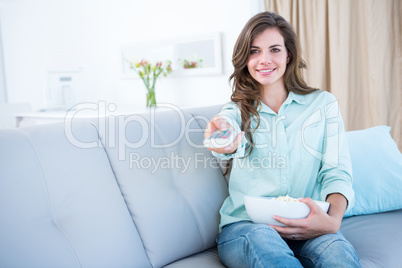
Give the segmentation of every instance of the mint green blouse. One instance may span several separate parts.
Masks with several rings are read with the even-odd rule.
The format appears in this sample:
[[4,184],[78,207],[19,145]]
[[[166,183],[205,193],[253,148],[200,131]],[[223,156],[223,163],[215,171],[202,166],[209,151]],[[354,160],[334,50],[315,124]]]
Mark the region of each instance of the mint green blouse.
[[[354,192],[352,188],[352,174],[351,163],[345,133],[343,120],[340,114],[336,98],[330,93],[323,91],[317,91],[307,95],[300,95],[290,92],[287,98],[280,108],[277,114],[263,103],[259,111],[260,125],[253,135],[254,143],[254,148],[250,156],[244,158],[248,152],[249,142],[245,137],[234,154],[213,154],[219,158],[224,159],[233,158],[229,184],[229,196],[224,202],[220,211],[221,217],[220,230],[228,224],[243,220],[250,220],[245,208],[244,201],[245,195],[254,196],[275,197],[285,195],[295,198],[302,197],[310,197],[315,200],[325,201],[328,194],[335,193],[341,193],[348,201],[347,211],[354,205]],[[236,131],[240,132],[241,116],[236,103],[230,102],[223,107],[219,115],[223,117]],[[254,130],[257,123],[256,118],[252,118],[251,125]]]

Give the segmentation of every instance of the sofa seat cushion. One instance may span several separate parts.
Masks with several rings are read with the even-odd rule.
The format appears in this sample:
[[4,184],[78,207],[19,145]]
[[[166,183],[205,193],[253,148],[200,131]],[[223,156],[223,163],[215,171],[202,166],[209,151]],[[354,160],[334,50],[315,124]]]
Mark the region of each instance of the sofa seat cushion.
[[[402,222],[402,209],[394,211],[376,214],[356,216],[343,219],[341,231],[348,240],[354,247],[359,257],[362,268],[395,267],[400,267],[402,263],[402,243],[402,229],[399,224]],[[182,259],[165,266],[167,268],[185,268],[190,267],[195,268],[199,267],[201,268],[205,267],[212,268],[225,267],[220,261],[217,249],[216,247]]]
[[180,260],[174,262],[164,267],[167,268],[206,268],[206,267],[211,268],[221,268],[225,267],[220,260],[217,249],[215,246],[214,248],[198,253]]
[[341,230],[344,235],[354,247],[357,253],[363,268],[386,267],[401,267],[402,261],[402,230],[401,226],[402,220],[402,210],[396,210],[396,211],[367,215],[355,216],[343,219],[342,223]]
[[[402,263],[402,244],[399,242],[402,241],[402,229],[399,224],[402,222],[402,210],[369,215],[356,216],[343,219],[341,231],[344,235],[354,247],[359,257],[362,268],[395,267],[399,267]],[[210,267],[212,268],[225,267],[221,262],[219,258],[217,248],[212,249],[199,253],[177,261],[165,266],[167,268],[185,268],[189,267],[196,268]]]

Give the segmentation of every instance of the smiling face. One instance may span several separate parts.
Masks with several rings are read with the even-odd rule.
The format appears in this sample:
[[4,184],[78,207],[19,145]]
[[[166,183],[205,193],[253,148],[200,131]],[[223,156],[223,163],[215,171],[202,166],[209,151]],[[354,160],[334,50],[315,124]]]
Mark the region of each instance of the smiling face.
[[286,70],[286,66],[288,61],[288,54],[284,42],[284,38],[276,28],[268,28],[254,38],[251,44],[251,48],[247,66],[249,72],[254,79],[261,84],[264,90],[285,90],[284,81],[283,76]]

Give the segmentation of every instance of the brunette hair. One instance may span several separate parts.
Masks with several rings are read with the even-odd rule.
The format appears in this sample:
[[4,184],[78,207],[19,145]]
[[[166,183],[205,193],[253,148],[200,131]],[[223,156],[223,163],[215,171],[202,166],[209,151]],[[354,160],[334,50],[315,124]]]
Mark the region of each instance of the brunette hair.
[[[246,157],[250,155],[254,146],[252,134],[258,127],[260,120],[258,110],[261,105],[260,96],[260,85],[250,74],[247,67],[247,63],[250,55],[251,47],[254,38],[268,28],[274,28],[278,29],[284,39],[284,43],[288,53],[289,59],[284,76],[285,87],[288,92],[292,92],[303,95],[311,93],[318,90],[307,85],[303,78],[302,69],[307,67],[301,56],[301,49],[298,38],[291,25],[281,16],[275,13],[269,12],[261,12],[253,17],[246,23],[237,40],[233,52],[232,61],[234,68],[234,73],[230,76],[229,81],[233,80],[233,91],[231,100],[237,104],[240,110],[242,122],[241,127],[242,131],[245,131],[246,136],[250,142],[250,149]],[[255,129],[250,128],[252,114],[257,118],[257,125]]]

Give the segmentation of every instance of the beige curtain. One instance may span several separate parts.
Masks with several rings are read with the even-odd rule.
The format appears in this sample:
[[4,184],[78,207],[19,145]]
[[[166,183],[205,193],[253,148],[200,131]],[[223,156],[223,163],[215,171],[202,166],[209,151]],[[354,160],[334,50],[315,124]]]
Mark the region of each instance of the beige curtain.
[[402,20],[402,2],[398,0],[265,0],[265,9],[281,15],[292,24],[300,38],[303,51],[303,56],[307,63],[308,69],[305,73],[306,81],[311,85],[331,92],[337,97],[347,130],[353,130],[362,129],[378,125],[388,125],[392,127],[391,134],[402,151]]

